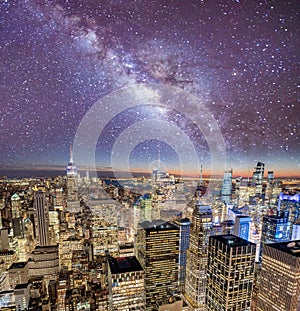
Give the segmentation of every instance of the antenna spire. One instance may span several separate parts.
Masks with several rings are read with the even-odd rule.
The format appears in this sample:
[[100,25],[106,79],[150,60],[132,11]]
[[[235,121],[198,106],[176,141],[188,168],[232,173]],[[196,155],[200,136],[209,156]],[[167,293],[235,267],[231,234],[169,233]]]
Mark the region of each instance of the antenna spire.
[[73,147],[71,143],[70,146],[70,163],[73,163]]

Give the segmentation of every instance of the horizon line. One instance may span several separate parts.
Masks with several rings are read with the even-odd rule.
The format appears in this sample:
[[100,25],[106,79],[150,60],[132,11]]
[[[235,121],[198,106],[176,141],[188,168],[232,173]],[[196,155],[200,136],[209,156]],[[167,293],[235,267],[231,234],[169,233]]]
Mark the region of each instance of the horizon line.
[[[66,171],[66,167],[63,165],[50,165],[40,164],[36,165],[32,164],[27,164],[25,165],[4,166],[0,166],[0,172],[11,171],[17,172],[18,171],[27,171],[31,172],[40,171]],[[136,169],[128,171],[128,170],[117,168],[119,169],[113,169],[112,167],[104,166],[97,166],[96,171],[97,173],[101,172],[112,173],[115,171],[120,172],[130,172],[133,174],[146,174],[150,175],[151,173],[142,169],[138,170]],[[175,170],[168,171],[169,175],[193,178],[199,178],[199,175],[195,174],[191,172],[181,173]],[[249,175],[249,171],[245,172],[246,171],[242,172],[242,170],[238,170],[237,172],[233,174],[232,178],[239,177],[248,178],[252,178],[252,174]],[[277,177],[275,171],[275,178],[293,178],[300,179],[300,172],[295,174],[278,174]],[[221,173],[213,175],[207,172],[209,171],[204,169],[204,177],[207,178],[222,177],[225,170]],[[79,169],[78,171],[82,172],[89,171],[94,171],[86,167],[86,169]]]

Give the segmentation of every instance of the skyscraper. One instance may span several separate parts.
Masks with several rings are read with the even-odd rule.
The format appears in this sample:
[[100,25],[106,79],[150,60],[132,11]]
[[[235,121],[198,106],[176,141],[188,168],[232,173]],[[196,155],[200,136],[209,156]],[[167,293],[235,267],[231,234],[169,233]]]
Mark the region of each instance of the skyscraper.
[[205,310],[205,303],[207,256],[208,239],[212,232],[212,211],[210,206],[203,201],[201,189],[202,180],[201,179],[195,193],[195,204],[192,217],[190,232],[190,246],[187,252],[186,277],[185,290],[184,296],[187,304],[195,310]]
[[250,310],[251,297],[253,284],[255,255],[256,249],[256,245],[252,243],[233,235],[221,235],[209,237],[207,274],[207,284],[206,311],[229,310],[243,311]]
[[253,173],[253,182],[255,183],[256,189],[256,195],[261,195],[262,193],[262,183],[264,175],[264,168],[265,164],[261,162],[257,162],[257,166],[255,167],[255,171]]
[[153,220],[152,222],[146,221],[139,224],[139,228],[137,233],[136,248],[136,255],[145,272],[146,309],[148,311],[152,311],[157,310],[157,307],[165,303],[165,302],[178,288],[178,267],[179,245],[179,229],[174,225],[170,223],[158,220]]
[[145,310],[145,295],[144,272],[139,262],[135,256],[131,256],[129,257],[120,257],[116,258],[110,257],[108,259],[108,278],[109,296],[110,310]]
[[49,245],[49,216],[48,205],[45,196],[45,192],[41,190],[36,190],[34,194],[34,215],[35,233],[38,245],[41,246],[45,246]]
[[251,217],[242,215],[238,215],[235,219],[234,230],[234,234],[239,237],[246,240],[249,240],[250,230],[251,221]]
[[189,247],[190,239],[190,227],[191,221],[187,218],[182,218],[184,219],[179,219],[174,222],[177,227],[178,227],[180,231],[179,246],[179,256],[178,281],[179,289],[182,293],[184,291],[186,275],[186,267],[187,255],[187,251]]
[[222,185],[221,194],[221,199],[224,203],[229,204],[231,200],[232,190],[232,170],[228,170],[230,171],[225,171],[224,173]]
[[78,181],[77,168],[73,160],[73,156],[72,145],[70,147],[70,159],[67,168],[67,210],[73,212],[79,212],[80,210],[80,203],[78,199]]
[[260,278],[259,291],[256,311],[266,311],[264,310],[272,311],[283,310],[296,311],[300,310],[300,240],[296,241],[268,244],[264,245],[262,264],[262,268]]

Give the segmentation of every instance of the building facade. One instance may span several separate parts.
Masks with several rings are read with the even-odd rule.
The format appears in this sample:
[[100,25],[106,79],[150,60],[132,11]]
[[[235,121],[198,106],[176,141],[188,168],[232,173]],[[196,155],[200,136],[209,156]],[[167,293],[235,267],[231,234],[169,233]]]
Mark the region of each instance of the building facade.
[[34,216],[35,232],[36,238],[38,245],[42,246],[46,246],[49,245],[49,215],[48,206],[45,195],[45,192],[41,190],[37,190],[34,194]]
[[266,311],[264,310],[272,311],[283,310],[296,311],[300,310],[300,240],[295,241],[270,244],[265,244],[264,248],[260,278],[257,306],[257,311]]
[[178,273],[178,282],[179,290],[184,293],[186,274],[186,270],[187,252],[190,242],[190,227],[191,221],[187,218],[182,218],[184,219],[179,219],[174,222],[176,226],[180,229],[179,251],[179,262]]
[[254,268],[256,248],[255,244],[233,235],[221,235],[217,236],[213,236],[209,238],[208,254],[207,277],[206,304],[206,311],[227,310],[243,311],[250,310],[251,299],[254,275]]
[[119,257],[115,258],[111,257],[108,258],[108,276],[109,298],[109,305],[111,311],[140,310],[145,310],[145,293],[144,272],[142,267],[139,262],[135,256],[128,257]]
[[187,303],[194,310],[205,310],[206,280],[207,256],[208,239],[212,232],[212,211],[210,206],[202,201],[200,192],[198,192],[199,198],[196,202],[192,216],[192,220],[190,230],[190,246],[187,252],[186,274],[185,291],[184,296]]
[[152,311],[157,310],[157,305],[162,305],[178,288],[178,268],[179,246],[179,229],[174,225],[170,223],[158,220],[153,220],[152,222],[146,221],[140,224],[137,235],[136,246],[136,255],[145,272],[146,311]]

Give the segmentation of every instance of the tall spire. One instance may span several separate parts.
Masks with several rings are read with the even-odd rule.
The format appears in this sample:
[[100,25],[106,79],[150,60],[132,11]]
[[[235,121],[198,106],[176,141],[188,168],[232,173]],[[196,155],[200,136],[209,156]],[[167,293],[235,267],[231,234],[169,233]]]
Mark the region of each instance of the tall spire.
[[70,147],[70,161],[68,162],[73,163],[73,147],[71,142]]
[[200,176],[195,192],[195,196],[198,200],[202,195],[203,182],[202,169],[202,164],[201,162],[200,172]]
[[67,175],[77,175],[77,169],[73,159],[73,151],[72,144],[70,144],[70,158],[67,168]]
[[203,174],[202,176],[203,170],[203,166],[201,162],[200,173],[200,178],[198,184],[200,186],[202,186],[203,180]]

